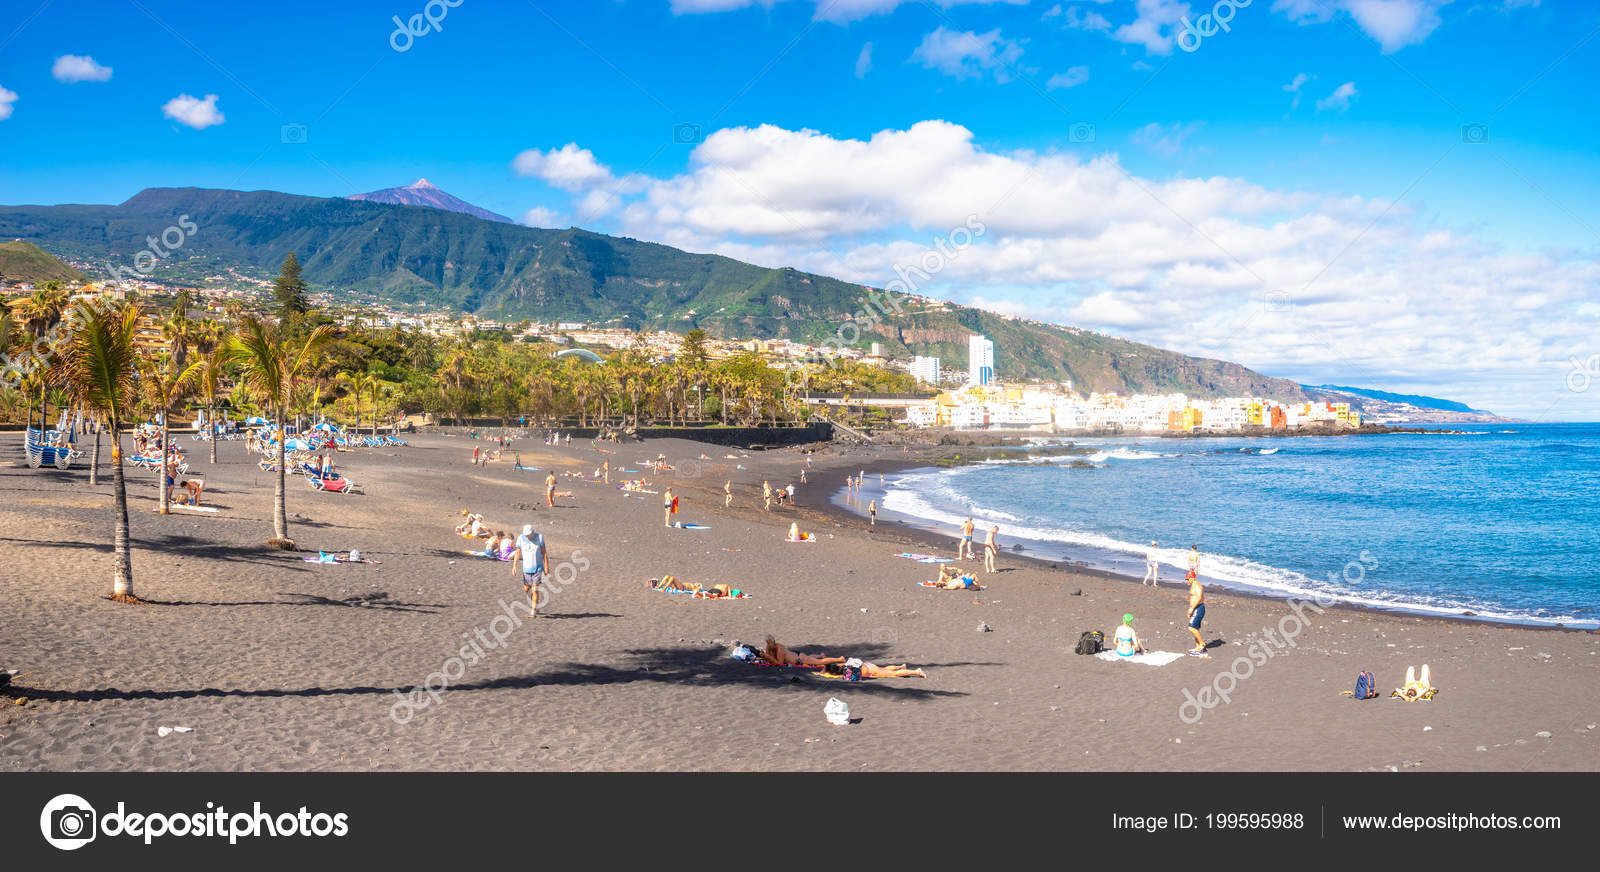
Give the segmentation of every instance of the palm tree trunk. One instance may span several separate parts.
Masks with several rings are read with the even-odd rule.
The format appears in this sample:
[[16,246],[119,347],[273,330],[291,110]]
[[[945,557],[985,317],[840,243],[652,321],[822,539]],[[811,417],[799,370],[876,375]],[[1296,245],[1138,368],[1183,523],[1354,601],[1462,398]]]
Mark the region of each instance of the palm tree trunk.
[[207,425],[210,429],[209,437],[210,447],[210,462],[213,466],[217,463],[216,456],[216,444],[218,437],[217,430],[214,418],[214,398],[208,397],[207,416]]
[[111,421],[112,465],[114,489],[114,540],[113,599],[125,602],[135,601],[131,560],[130,535],[126,484],[120,444],[120,426]]
[[274,525],[275,539],[281,542],[289,542],[285,501],[286,459],[284,426],[285,417],[281,410],[276,414],[277,432],[276,463],[277,470],[276,474],[274,504]]
[[101,426],[97,420],[94,426],[94,441],[90,464],[89,475],[89,482],[90,486],[98,486],[98,466],[100,457],[101,435]]
[[171,452],[169,429],[169,412],[162,411],[162,430],[160,468],[157,478],[160,491],[158,497],[158,514],[170,514],[169,498],[170,490],[167,484],[167,480],[170,476],[175,480],[177,470],[169,465]]

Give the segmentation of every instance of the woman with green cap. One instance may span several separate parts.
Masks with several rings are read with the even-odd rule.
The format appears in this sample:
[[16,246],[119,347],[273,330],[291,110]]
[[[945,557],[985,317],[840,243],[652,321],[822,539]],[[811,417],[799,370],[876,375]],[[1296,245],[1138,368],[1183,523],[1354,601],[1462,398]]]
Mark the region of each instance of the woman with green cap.
[[1123,621],[1114,634],[1114,645],[1116,653],[1120,656],[1131,656],[1145,652],[1135,630],[1131,625],[1134,619],[1132,613],[1123,615]]

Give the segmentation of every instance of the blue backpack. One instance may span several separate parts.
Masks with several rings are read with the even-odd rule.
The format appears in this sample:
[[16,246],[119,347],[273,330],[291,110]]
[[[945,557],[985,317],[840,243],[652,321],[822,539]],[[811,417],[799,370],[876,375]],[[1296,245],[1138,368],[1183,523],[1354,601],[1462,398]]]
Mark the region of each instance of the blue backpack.
[[1358,675],[1353,696],[1358,700],[1375,698],[1379,695],[1373,673],[1369,671],[1361,671]]

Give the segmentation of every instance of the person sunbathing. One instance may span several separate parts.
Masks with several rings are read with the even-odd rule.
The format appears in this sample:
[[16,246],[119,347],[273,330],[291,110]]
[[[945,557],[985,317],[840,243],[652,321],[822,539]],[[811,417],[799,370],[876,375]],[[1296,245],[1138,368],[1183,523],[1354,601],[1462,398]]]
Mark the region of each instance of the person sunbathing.
[[[912,669],[906,664],[886,666],[881,666],[868,662],[862,662],[859,667],[861,678],[873,679],[902,678],[918,677],[926,679],[928,675],[921,669]],[[845,668],[841,665],[836,664],[825,667],[824,672],[833,675],[842,674]]]
[[484,550],[480,552],[484,557],[498,558],[500,553],[502,541],[506,535],[502,532],[495,532],[486,541]]
[[659,579],[651,579],[648,584],[650,590],[663,591],[668,590],[698,593],[701,589],[699,584],[682,582],[673,575],[668,574]]
[[825,667],[832,664],[843,664],[847,658],[841,657],[828,657],[824,655],[811,655],[795,653],[776,641],[774,637],[769,635],[760,654],[762,660],[773,665],[788,666]]
[[934,583],[934,587],[945,590],[953,590],[970,589],[979,590],[983,589],[972,575],[962,573],[952,565],[942,565],[938,576]]

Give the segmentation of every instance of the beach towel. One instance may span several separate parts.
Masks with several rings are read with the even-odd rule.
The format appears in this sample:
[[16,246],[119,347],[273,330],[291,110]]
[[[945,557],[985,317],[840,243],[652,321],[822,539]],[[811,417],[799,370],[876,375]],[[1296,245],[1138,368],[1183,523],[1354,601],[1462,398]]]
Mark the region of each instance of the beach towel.
[[212,513],[218,513],[217,507],[199,506],[195,506],[182,503],[173,502],[169,504],[172,508],[183,509],[189,511]]
[[711,529],[709,526],[705,525],[689,523],[680,523],[682,522],[673,525],[674,527],[689,530],[707,530]]
[[468,551],[461,552],[465,555],[502,561],[508,561],[511,559],[509,556],[503,557],[496,554],[486,554],[481,551]]
[[1118,655],[1115,651],[1104,651],[1094,656],[1099,659],[1114,662],[1130,662],[1153,666],[1165,666],[1186,656],[1182,653],[1157,651],[1127,656]]
[[814,543],[819,541],[816,536],[808,534],[798,539],[786,538],[785,541],[792,543]]
[[690,595],[694,598],[724,600],[752,598],[749,593],[736,589],[732,595],[715,595],[710,591],[694,591],[674,589],[666,589],[654,588],[658,592],[674,594]]
[[343,564],[350,563],[379,564],[382,562],[367,558],[357,561],[353,561],[347,558],[325,552],[319,552],[319,556],[303,558],[304,562],[323,564]]
[[951,558],[946,558],[928,554],[907,553],[903,552],[897,555],[902,558],[914,560],[920,563],[935,564],[950,563],[955,561]]

